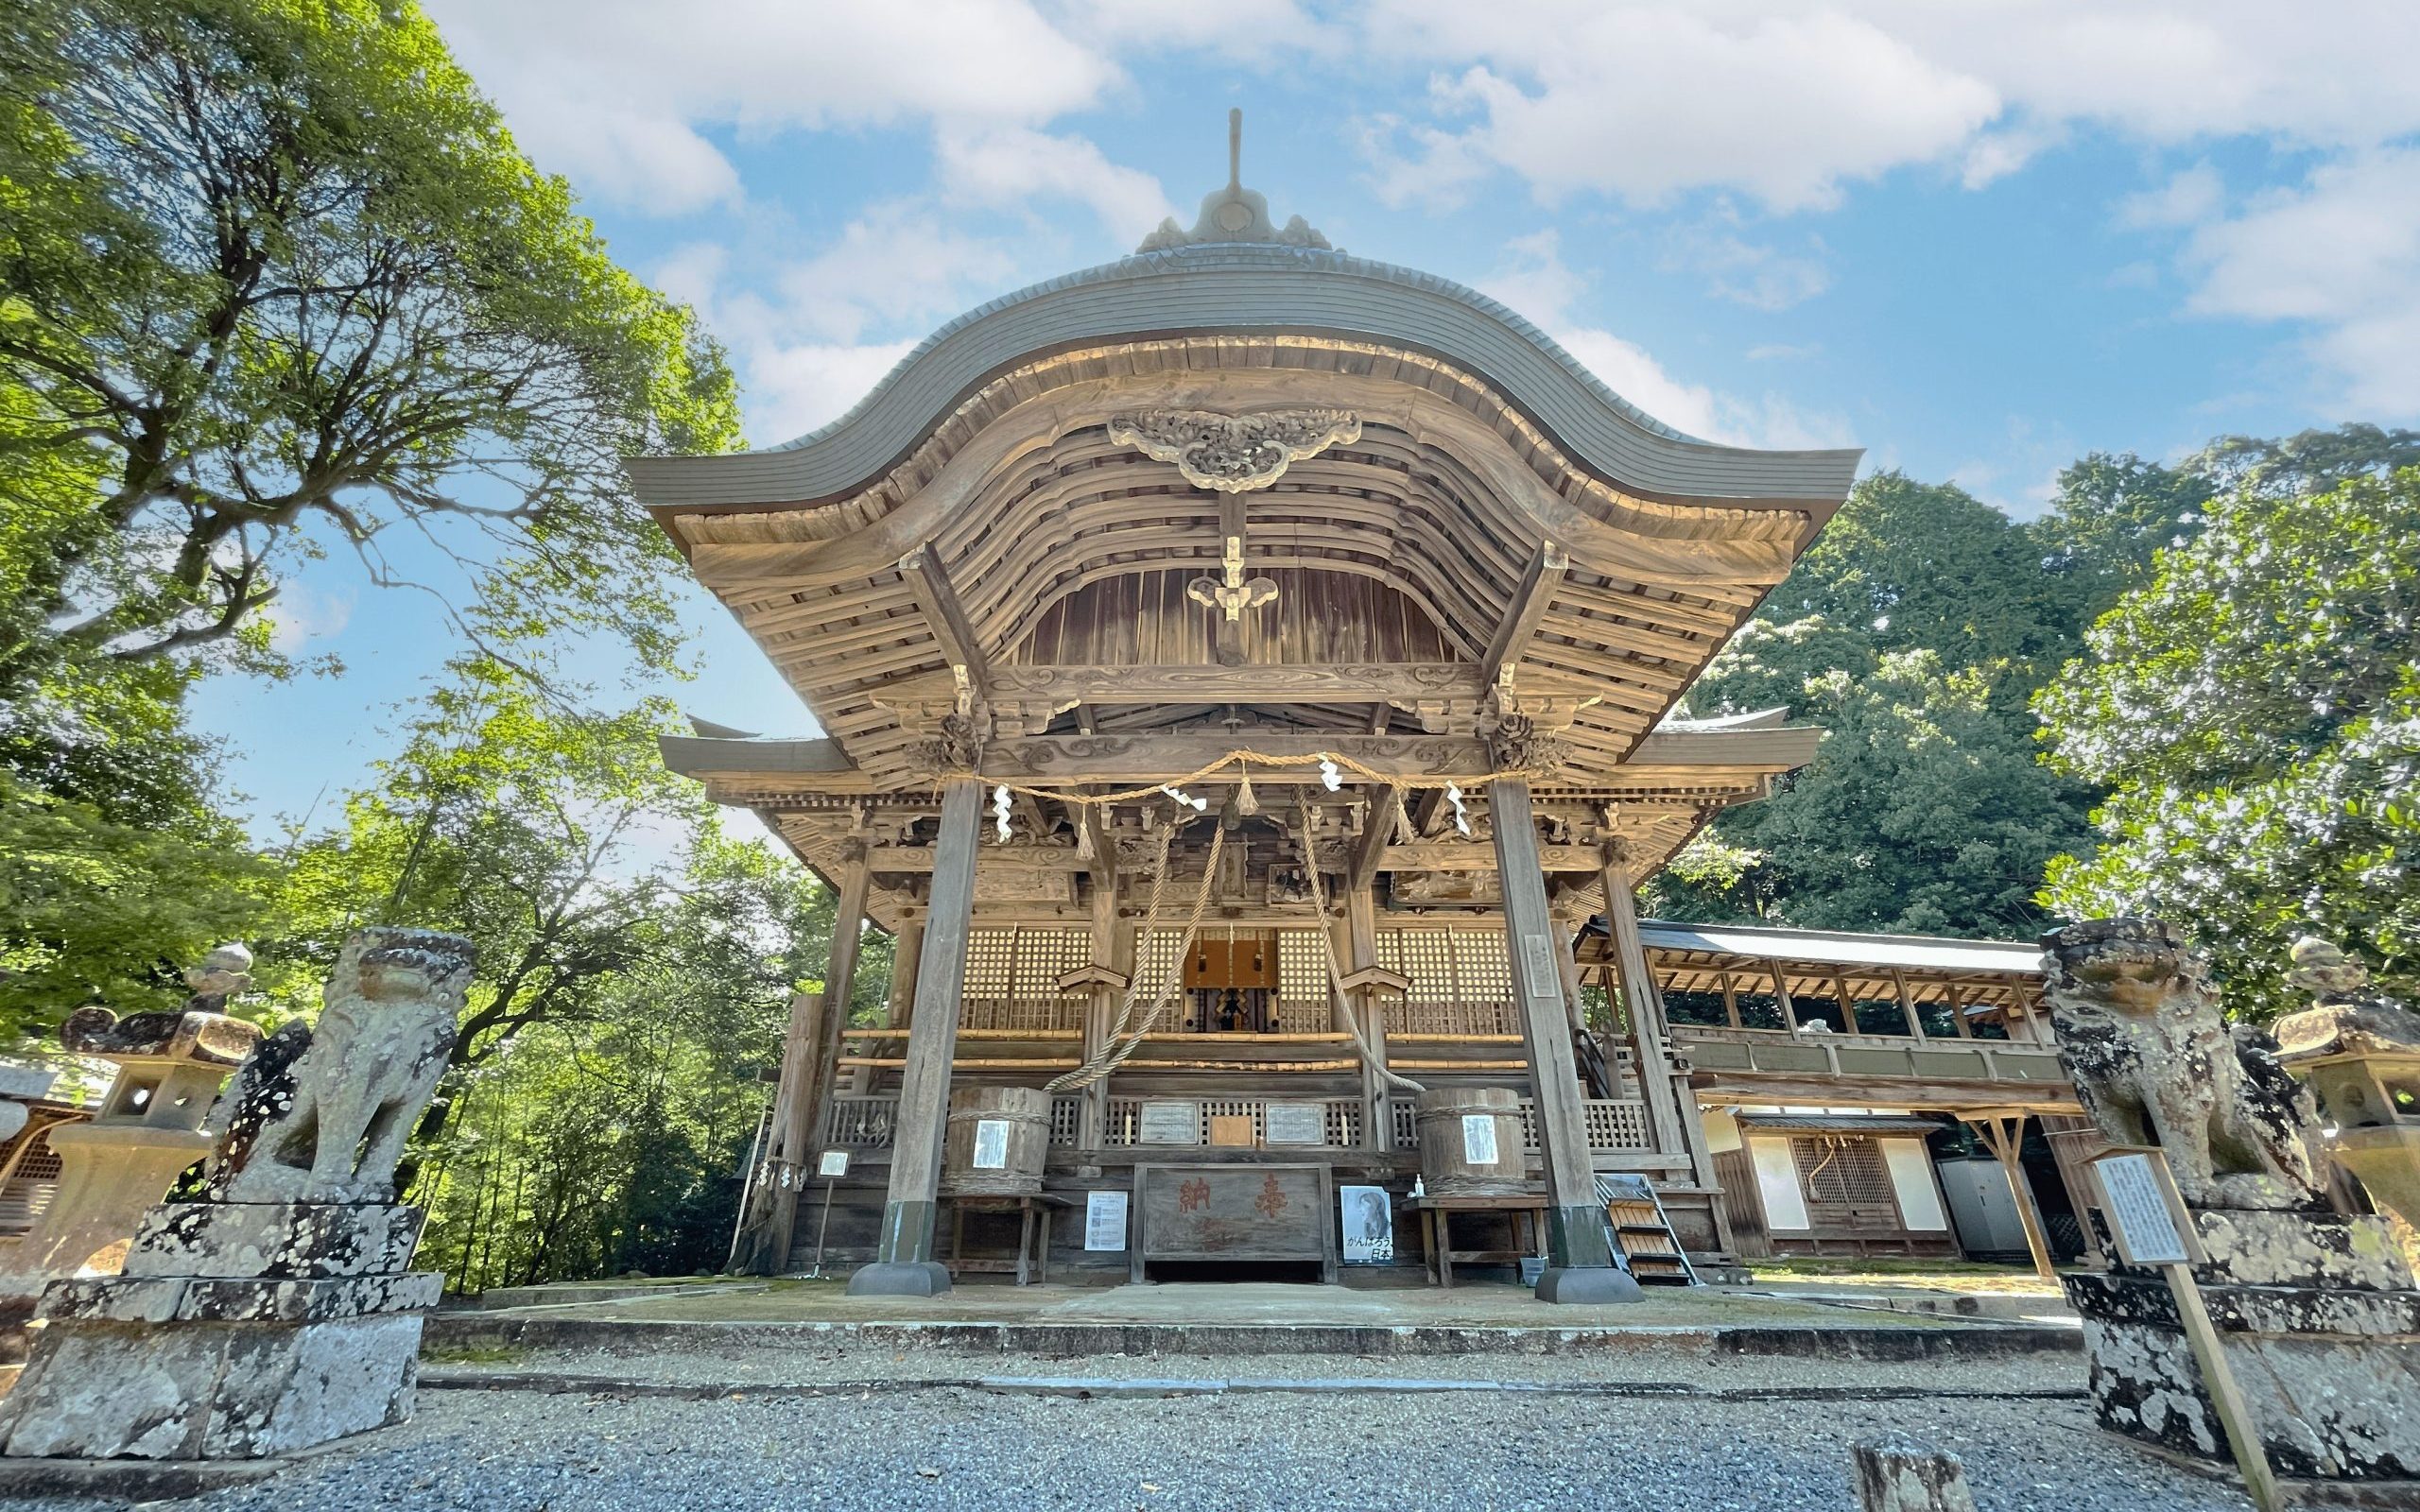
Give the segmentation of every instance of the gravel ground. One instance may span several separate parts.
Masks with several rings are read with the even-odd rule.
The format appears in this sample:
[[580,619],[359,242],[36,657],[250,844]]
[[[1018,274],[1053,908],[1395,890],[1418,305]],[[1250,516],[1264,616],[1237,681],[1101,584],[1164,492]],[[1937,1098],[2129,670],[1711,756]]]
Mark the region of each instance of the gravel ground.
[[428,1350],[424,1369],[458,1378],[534,1373],[647,1382],[670,1386],[820,1384],[873,1381],[962,1381],[973,1378],[1153,1380],[1317,1380],[1401,1379],[1518,1382],[1549,1384],[1598,1383],[1684,1383],[1703,1391],[1804,1387],[1986,1392],[2083,1391],[2086,1383],[2083,1354],[2042,1352],[1986,1362],[1872,1362],[1768,1356],[1714,1356],[1680,1348],[1605,1349],[1582,1354],[1378,1357],[1320,1354],[1087,1356],[1072,1359],[964,1350],[903,1349],[847,1340],[828,1348],[731,1348],[718,1338],[714,1349],[486,1351]]
[[[942,1389],[886,1398],[726,1400],[431,1391],[412,1424],[306,1462],[269,1482],[158,1506],[248,1512],[477,1508],[484,1512],[682,1512],[685,1509],[972,1509],[1519,1508],[1646,1508],[1731,1512],[1851,1508],[1846,1446],[1853,1437],[1897,1428],[1963,1457],[1982,1512],[2239,1512],[2250,1504],[2228,1489],[2172,1469],[2097,1435],[2078,1402],[1668,1402],[1458,1394],[1440,1398],[1301,1397],[1086,1400]],[[0,1503],[5,1512],[63,1512],[75,1503]]]

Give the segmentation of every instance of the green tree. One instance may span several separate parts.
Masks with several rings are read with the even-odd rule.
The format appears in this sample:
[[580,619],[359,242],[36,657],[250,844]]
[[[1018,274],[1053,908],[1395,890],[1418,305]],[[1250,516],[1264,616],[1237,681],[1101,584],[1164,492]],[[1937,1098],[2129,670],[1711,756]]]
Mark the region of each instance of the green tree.
[[667,546],[623,495],[620,462],[636,452],[719,449],[736,440],[735,390],[723,357],[689,317],[615,266],[562,180],[536,173],[409,0],[20,0],[0,25],[0,378],[28,390],[18,439],[94,472],[96,484],[13,576],[26,593],[0,648],[0,696],[59,650],[132,661],[195,654],[275,669],[261,610],[275,595],[278,566],[337,542],[358,554],[375,582],[404,581],[388,540],[410,536],[460,563],[498,622],[523,629],[612,629],[658,659],[672,644]]
[[2219,960],[2237,1009],[2262,1016],[2289,1004],[2282,979],[2290,939],[2308,930],[2335,939],[2407,994],[2420,988],[2420,467],[2380,476],[2366,463],[2326,492],[2295,496],[2254,479],[2211,505],[2206,530],[2189,545],[2159,554],[2152,581],[2125,596],[2089,633],[2091,657],[2074,662],[2038,698],[2054,765],[2110,793],[2095,818],[2107,842],[2098,854],[2054,864],[2043,901],[2070,918],[2146,911],[2183,922]]
[[2082,792],[2038,767],[2030,739],[1993,707],[1990,678],[1979,670],[1945,670],[1936,652],[1888,652],[1868,676],[1837,669],[1806,681],[1806,714],[1830,730],[1812,763],[1770,801],[1731,811],[1715,838],[1693,848],[1661,885],[1651,905],[1689,918],[1754,917],[1796,927],[1968,936],[2028,934],[2040,919],[2031,901],[2048,859],[2089,839]]
[[2042,570],[2049,575],[2063,603],[2062,622],[2073,652],[2084,628],[2112,608],[2120,594],[2149,578],[2156,551],[2184,544],[2200,527],[2203,511],[2215,490],[2207,475],[2193,469],[2170,469],[2131,454],[2092,453],[2060,473],[2052,507],[2027,531],[2042,551]]
[[1953,485],[1927,485],[1890,471],[1863,479],[1787,579],[1769,598],[1758,617],[1778,625],[1820,615],[1828,625],[1870,633],[1875,652],[1931,649],[1950,667],[2056,665],[2068,649],[2070,636],[2062,605],[2044,575],[2039,545],[2009,517]]

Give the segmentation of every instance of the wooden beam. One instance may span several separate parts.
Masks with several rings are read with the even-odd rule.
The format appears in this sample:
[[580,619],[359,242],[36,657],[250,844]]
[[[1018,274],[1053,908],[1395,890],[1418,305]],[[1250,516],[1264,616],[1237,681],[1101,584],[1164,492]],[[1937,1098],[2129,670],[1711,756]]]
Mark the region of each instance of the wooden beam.
[[1482,686],[1496,686],[1519,662],[1570,565],[1569,558],[1555,541],[1542,542],[1510,605],[1481,665]]
[[[1487,686],[1477,664],[1452,662],[1374,662],[1318,665],[1253,664],[1238,666],[1147,663],[1136,665],[992,666],[985,679],[986,695],[1000,699],[1106,706],[1165,703],[1369,702],[1478,701]],[[926,675],[892,682],[879,691],[883,701],[948,702],[953,691],[949,679]]]
[[[1096,865],[1072,847],[986,844],[981,847],[981,863],[987,875],[1061,873],[1089,870]],[[868,848],[867,866],[875,873],[927,873],[938,869],[942,849],[934,846],[889,845]]]
[[1345,888],[1348,893],[1368,890],[1384,865],[1383,856],[1392,848],[1392,838],[1404,808],[1404,789],[1394,786],[1385,787],[1368,808],[1363,832],[1355,842],[1345,876]]
[[[1385,778],[1455,776],[1476,780],[1493,767],[1483,744],[1475,738],[1422,735],[1295,734],[1247,729],[1237,732],[1022,736],[994,740],[985,752],[985,778],[1035,784],[1165,782],[1182,778],[1241,747],[1274,756],[1312,757],[1324,752],[1351,757]],[[1250,772],[1255,785],[1320,782],[1320,769],[1308,764],[1286,766],[1253,765]]]
[[990,669],[979,640],[972,629],[938,558],[930,547],[920,547],[900,559],[899,569],[946,659],[955,667],[963,668],[974,690],[980,695],[989,688]]
[[[1495,870],[1494,848],[1489,842],[1471,840],[1428,840],[1387,846],[1377,861],[1377,869],[1392,871],[1478,872]],[[1540,867],[1545,873],[1597,872],[1603,864],[1599,847],[1576,844],[1555,845],[1542,843],[1535,848]]]

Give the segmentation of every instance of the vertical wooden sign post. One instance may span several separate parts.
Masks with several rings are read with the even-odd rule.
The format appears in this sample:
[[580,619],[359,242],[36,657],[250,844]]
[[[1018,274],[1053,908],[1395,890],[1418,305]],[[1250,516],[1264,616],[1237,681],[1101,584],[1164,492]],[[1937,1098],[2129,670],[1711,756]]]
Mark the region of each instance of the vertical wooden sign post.
[[2204,1258],[2196,1231],[2162,1152],[2154,1146],[2104,1148],[2090,1163],[2120,1258],[2129,1263],[2158,1268],[2175,1301],[2186,1337],[2254,1504],[2263,1512],[2278,1512],[2286,1504],[2257,1429],[2231,1370],[2191,1268]]
[[845,1150],[823,1150],[820,1157],[819,1174],[824,1178],[825,1190],[821,1214],[819,1225],[813,1266],[809,1274],[813,1278],[821,1278],[823,1254],[835,1186],[838,1178],[847,1173],[851,1155]]

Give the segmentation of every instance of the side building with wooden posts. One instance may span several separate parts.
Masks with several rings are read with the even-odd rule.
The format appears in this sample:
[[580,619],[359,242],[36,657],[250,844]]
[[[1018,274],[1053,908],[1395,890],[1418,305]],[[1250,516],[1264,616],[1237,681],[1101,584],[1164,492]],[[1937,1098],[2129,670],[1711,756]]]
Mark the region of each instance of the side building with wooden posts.
[[[1687,437],[1623,402],[1520,316],[1454,283],[1341,253],[1230,178],[1189,232],[1168,223],[1132,256],[1001,298],[942,327],[835,424],[771,451],[636,461],[635,489],[689,563],[796,689],[823,734],[775,739],[713,726],[663,744],[668,765],[758,816],[839,895],[827,992],[797,1001],[742,1223],[739,1255],[758,1270],[802,1267],[820,1238],[863,1291],[928,1291],[978,1265],[1068,1275],[1334,1274],[1338,1261],[1412,1262],[1415,1228],[1446,1249],[1507,1227],[1480,1255],[1543,1254],[1542,1297],[1599,1297],[1625,1291],[1625,1227],[1608,1227],[1608,1192],[1644,1194],[1668,1245],[1718,1270],[1740,1254],[1741,1193],[1724,1173],[1757,1108],[1862,1107],[2021,1116],[2073,1105],[2042,1064],[2030,984],[1743,954],[1768,984],[1671,975],[1689,953],[1633,915],[1633,892],[1725,805],[1756,799],[1812,756],[1823,732],[1766,716],[1675,719],[1688,685],[1841,505],[1859,453],[1744,450]],[[864,922],[898,936],[891,1000],[877,1022],[843,1022]],[[1805,1054],[1824,980],[1852,1004],[1835,1039]],[[1866,1027],[1877,983],[1912,1006],[1904,1031]],[[1784,1246],[1790,1227],[1767,1204],[1757,1239]]]

